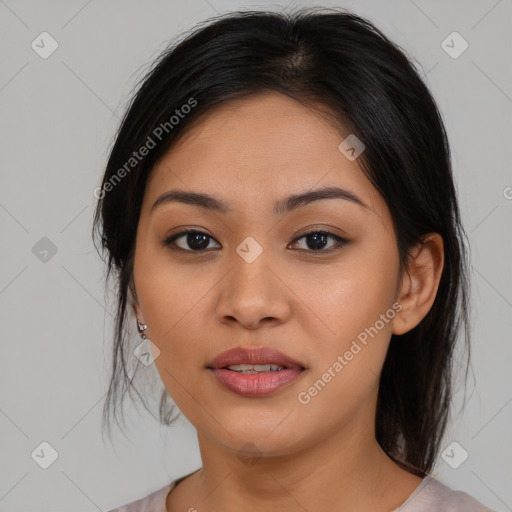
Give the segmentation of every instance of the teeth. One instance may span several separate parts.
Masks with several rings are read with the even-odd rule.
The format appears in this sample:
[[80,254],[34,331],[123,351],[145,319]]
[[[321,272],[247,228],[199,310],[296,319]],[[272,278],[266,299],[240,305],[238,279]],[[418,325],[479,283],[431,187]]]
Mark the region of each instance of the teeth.
[[286,368],[278,365],[269,364],[259,365],[237,364],[238,365],[231,365],[227,367],[228,369],[239,372],[244,373],[257,373],[273,371],[279,371]]

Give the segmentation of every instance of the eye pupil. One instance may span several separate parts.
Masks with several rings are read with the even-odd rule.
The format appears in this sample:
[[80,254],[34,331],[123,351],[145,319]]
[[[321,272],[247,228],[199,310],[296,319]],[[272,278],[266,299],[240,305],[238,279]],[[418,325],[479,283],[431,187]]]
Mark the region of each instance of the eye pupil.
[[[326,246],[328,235],[324,234],[325,233],[317,232],[319,233],[315,233],[308,235],[307,236],[308,244],[308,248],[315,250],[323,249],[322,248]],[[309,243],[310,239],[311,241],[312,239],[314,244],[319,244],[312,247]]]
[[207,248],[208,244],[208,240],[209,238],[207,234],[197,233],[191,233],[187,235],[187,243],[191,249],[200,250]]

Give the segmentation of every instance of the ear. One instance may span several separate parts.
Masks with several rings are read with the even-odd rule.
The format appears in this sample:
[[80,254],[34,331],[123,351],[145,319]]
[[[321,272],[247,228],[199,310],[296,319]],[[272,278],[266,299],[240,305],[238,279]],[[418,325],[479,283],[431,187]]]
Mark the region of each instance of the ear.
[[431,308],[436,296],[444,264],[444,246],[442,237],[437,233],[429,233],[409,253],[409,269],[404,270],[400,289],[397,300],[403,308],[398,311],[392,323],[392,333],[398,335],[404,334],[419,324]]
[[144,324],[146,323],[141,309],[139,304],[134,281],[133,274],[129,282],[128,291],[128,299],[132,306],[135,315],[137,320]]

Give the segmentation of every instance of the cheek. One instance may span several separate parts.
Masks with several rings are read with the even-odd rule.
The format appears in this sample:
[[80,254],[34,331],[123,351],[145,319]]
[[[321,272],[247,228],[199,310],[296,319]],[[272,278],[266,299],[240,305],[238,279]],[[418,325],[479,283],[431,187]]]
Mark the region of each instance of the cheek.
[[194,310],[194,305],[200,301],[201,295],[201,286],[198,282],[191,286],[191,278],[182,270],[176,271],[176,267],[171,264],[164,250],[152,248],[142,239],[136,251],[134,266],[134,279],[140,306],[148,327],[148,336],[158,347],[162,353],[162,358],[166,357],[169,350],[172,346],[171,340],[176,337],[176,332],[185,324],[190,322],[186,312]]
[[195,354],[195,361],[196,365],[199,347],[195,347],[193,343],[208,342],[204,338],[204,333],[205,320],[209,315],[204,309],[206,303],[205,298],[209,288],[202,283],[197,285],[192,285],[190,281],[184,285],[175,279],[161,277],[156,280],[148,280],[141,295],[141,301],[144,305],[149,335],[152,340],[160,349],[165,357],[169,357],[170,365],[174,356],[179,356],[181,361],[188,354]]
[[[377,235],[370,240],[352,247],[340,258],[339,263],[331,266],[324,271],[311,271],[308,278],[296,279],[296,292],[299,297],[304,297],[312,317],[316,316],[322,329],[319,347],[331,354],[333,348],[341,350],[360,333],[374,324],[393,305],[396,282],[398,275],[398,253],[393,243],[383,233],[379,239]],[[388,335],[392,326],[387,322],[382,330]],[[316,331],[317,338],[320,331]]]
[[361,246],[351,252],[335,270],[336,275],[326,276],[313,286],[304,283],[302,293],[309,289],[308,306],[320,316],[325,327],[323,336],[316,335],[314,365],[310,378],[301,390],[303,394],[299,401],[309,414],[321,414],[329,404],[336,404],[336,418],[351,417],[362,404],[369,405],[378,388],[380,372],[385,359],[391,333],[391,323],[397,311],[393,307],[395,286],[398,273],[398,255],[392,241],[374,239],[374,244]]
[[180,409],[187,416],[193,412],[197,406],[193,399],[194,391],[204,377],[202,374],[204,361],[204,343],[209,341],[205,336],[205,318],[208,318],[205,297],[212,286],[203,279],[194,279],[192,268],[176,271],[176,267],[169,264],[160,264],[158,256],[146,265],[143,258],[139,259],[140,264],[136,273],[136,284],[140,302],[143,308],[145,319],[148,325],[148,337],[158,348],[159,354],[155,361],[155,366],[166,389]]
[[[299,391],[297,400],[303,409],[301,416],[311,423],[315,417],[322,417],[326,428],[353,417],[362,406],[369,415],[378,389],[380,372],[385,359],[391,333],[391,323],[396,313],[393,304],[395,280],[395,261],[391,258],[372,259],[367,254],[366,259],[339,269],[340,273],[336,279],[327,280],[322,293],[318,290],[308,297],[315,302],[310,309],[321,312],[323,322],[329,328],[327,336],[316,337],[315,343],[315,358],[310,377]],[[331,411],[327,420],[326,410]]]

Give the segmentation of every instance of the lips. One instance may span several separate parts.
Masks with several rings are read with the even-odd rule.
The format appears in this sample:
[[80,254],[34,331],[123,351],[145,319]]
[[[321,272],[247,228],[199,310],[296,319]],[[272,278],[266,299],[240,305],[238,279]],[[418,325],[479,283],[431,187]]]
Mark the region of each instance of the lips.
[[281,366],[290,369],[294,368],[305,369],[305,366],[301,363],[296,361],[277,350],[269,347],[259,347],[249,348],[237,347],[221,353],[211,362],[207,366],[207,368],[214,369],[224,368],[231,365],[243,364],[252,365],[264,365],[269,364]]
[[[305,365],[287,356],[278,350],[268,347],[261,346],[248,348],[237,347],[221,353],[206,367],[224,389],[245,398],[261,398],[270,396],[282,389],[288,387],[297,382],[306,371]],[[236,365],[249,365],[240,367]]]

